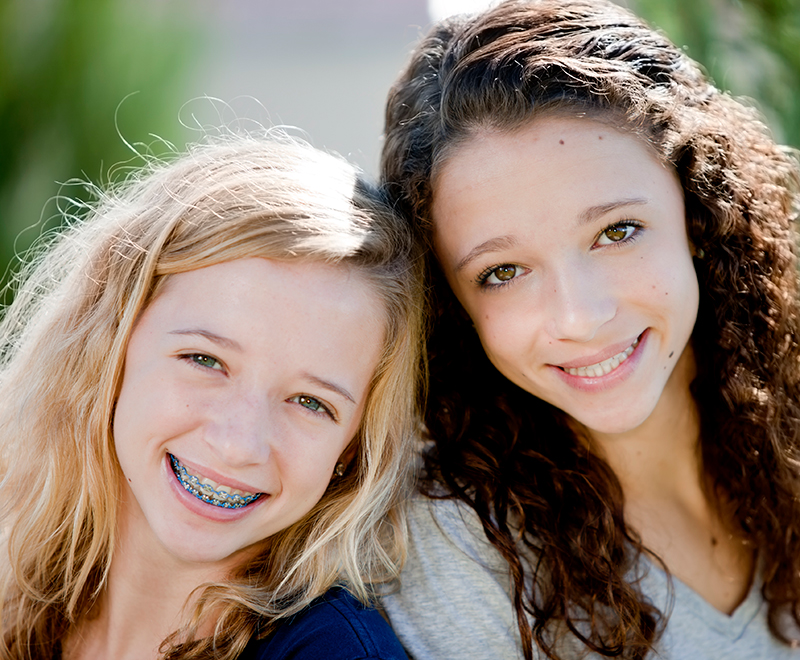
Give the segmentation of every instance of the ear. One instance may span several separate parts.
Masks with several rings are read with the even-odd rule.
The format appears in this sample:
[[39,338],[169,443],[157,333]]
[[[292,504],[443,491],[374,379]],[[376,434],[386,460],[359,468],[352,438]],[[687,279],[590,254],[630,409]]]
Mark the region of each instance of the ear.
[[340,456],[338,460],[344,464],[346,470],[357,455],[359,447],[359,438],[354,438],[345,449]]
[[694,243],[690,241],[690,253],[693,258],[696,258],[701,260],[705,257],[705,253],[703,249],[696,247]]

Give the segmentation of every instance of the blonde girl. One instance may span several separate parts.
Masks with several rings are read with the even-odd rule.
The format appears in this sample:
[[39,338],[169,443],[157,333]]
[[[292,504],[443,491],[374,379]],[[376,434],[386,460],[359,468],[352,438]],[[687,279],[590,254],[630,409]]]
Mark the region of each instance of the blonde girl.
[[404,553],[403,497],[409,485],[419,359],[420,314],[415,261],[407,238],[379,194],[348,163],[291,139],[275,135],[208,140],[169,160],[153,160],[122,183],[98,194],[98,202],[53,237],[20,276],[14,303],[5,311],[0,328],[0,410],[2,542],[0,569],[0,658],[66,658],[403,658],[403,650],[371,603],[374,585],[395,578]]

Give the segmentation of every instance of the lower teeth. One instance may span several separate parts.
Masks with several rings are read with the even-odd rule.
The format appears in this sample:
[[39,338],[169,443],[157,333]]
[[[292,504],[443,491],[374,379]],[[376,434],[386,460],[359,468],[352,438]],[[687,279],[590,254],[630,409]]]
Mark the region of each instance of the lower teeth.
[[189,474],[185,467],[174,457],[169,454],[172,468],[179,481],[186,491],[203,501],[218,507],[232,509],[241,508],[251,503],[260,497],[261,493],[247,496],[236,494],[229,494],[223,491],[218,491],[206,484],[201,484],[196,476]]

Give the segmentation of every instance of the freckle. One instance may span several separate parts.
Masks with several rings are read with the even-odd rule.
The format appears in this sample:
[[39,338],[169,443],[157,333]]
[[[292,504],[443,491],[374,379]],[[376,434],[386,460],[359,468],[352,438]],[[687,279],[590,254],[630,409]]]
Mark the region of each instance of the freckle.
[[564,140],[562,139],[560,139],[559,142],[560,145],[564,145]]
[[668,357],[671,358],[673,357],[674,353],[674,351],[670,353]]
[[599,140],[603,140],[603,136],[601,135],[599,135],[598,138]]

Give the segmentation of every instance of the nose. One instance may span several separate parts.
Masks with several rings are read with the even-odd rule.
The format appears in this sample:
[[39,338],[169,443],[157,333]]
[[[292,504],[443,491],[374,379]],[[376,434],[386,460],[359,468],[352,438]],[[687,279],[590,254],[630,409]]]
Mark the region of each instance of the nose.
[[614,286],[605,278],[598,268],[593,268],[574,262],[568,268],[560,269],[551,282],[550,291],[550,310],[549,333],[554,339],[587,342],[592,340],[603,325],[615,317],[618,306],[617,293]]
[[209,416],[204,438],[214,453],[224,465],[235,468],[266,462],[272,450],[272,439],[277,436],[274,417],[270,412],[269,402],[266,396],[255,393],[243,393],[239,392],[216,402],[214,414]]

